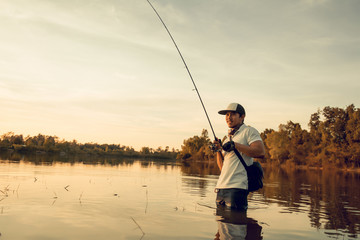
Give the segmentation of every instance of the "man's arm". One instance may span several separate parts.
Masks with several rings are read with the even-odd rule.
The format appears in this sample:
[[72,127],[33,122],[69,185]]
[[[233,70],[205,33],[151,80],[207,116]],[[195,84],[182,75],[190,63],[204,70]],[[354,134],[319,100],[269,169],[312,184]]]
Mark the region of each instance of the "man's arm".
[[235,146],[238,151],[247,155],[248,156],[255,158],[263,158],[265,155],[265,151],[263,143],[261,140],[259,140],[250,144],[249,146],[238,143],[235,143]]
[[217,160],[217,164],[221,172],[221,170],[222,170],[224,158],[222,154],[221,149],[222,149],[220,140],[216,139],[215,138],[214,142],[213,142],[216,147],[217,151],[218,150],[216,154]]
[[218,153],[217,151],[217,164],[221,172],[222,168],[224,159],[222,154],[220,150]]

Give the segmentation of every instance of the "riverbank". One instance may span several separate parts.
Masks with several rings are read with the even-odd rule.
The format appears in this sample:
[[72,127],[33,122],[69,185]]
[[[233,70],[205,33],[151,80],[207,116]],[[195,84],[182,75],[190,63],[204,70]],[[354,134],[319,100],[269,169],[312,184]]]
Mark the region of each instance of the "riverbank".
[[148,147],[143,147],[138,151],[132,147],[118,144],[110,144],[86,143],[79,143],[75,140],[71,141],[65,141],[64,139],[60,139],[56,136],[50,136],[39,134],[36,136],[31,136],[23,137],[23,135],[17,135],[12,132],[8,132],[0,137],[0,151],[5,152],[23,154],[58,154],[61,156],[84,154],[98,156],[107,156],[124,157],[170,159],[176,158],[179,151],[174,149],[170,149],[168,145],[165,148],[159,147],[155,149]]
[[280,167],[280,168],[288,170],[297,170],[295,169],[304,170],[319,170],[324,171],[328,170],[333,171],[333,170],[345,172],[349,172],[360,173],[360,168],[354,168],[336,167],[331,165],[323,166],[313,166],[301,165],[297,165],[293,163],[289,163],[281,164],[273,163],[261,162],[261,164],[265,169],[265,167],[276,168]]
[[53,152],[38,151],[34,152],[18,152],[14,150],[10,149],[11,150],[0,150],[0,159],[4,160],[17,161],[22,161],[40,163],[63,162],[75,162],[92,163],[107,164],[105,163],[113,164],[117,164],[124,161],[129,162],[142,159],[146,160],[161,161],[168,161],[175,162],[177,157],[169,155],[166,156],[154,153],[152,154],[144,154],[134,153],[130,154],[126,153],[120,154],[110,153],[75,153]]

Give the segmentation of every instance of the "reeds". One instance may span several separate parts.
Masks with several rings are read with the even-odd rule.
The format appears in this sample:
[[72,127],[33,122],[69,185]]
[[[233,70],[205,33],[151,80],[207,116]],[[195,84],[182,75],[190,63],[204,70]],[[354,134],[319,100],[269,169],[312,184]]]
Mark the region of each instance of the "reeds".
[[140,240],[145,236],[145,232],[143,231],[141,227],[132,216],[131,218],[138,227],[142,233],[142,238],[141,236]]

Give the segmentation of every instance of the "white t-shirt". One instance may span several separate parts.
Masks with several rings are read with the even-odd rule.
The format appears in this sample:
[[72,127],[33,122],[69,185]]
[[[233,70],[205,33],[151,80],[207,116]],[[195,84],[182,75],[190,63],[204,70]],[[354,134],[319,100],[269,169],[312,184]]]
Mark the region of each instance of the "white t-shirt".
[[[246,170],[240,160],[236,155],[234,151],[228,152],[223,151],[224,158],[223,165],[216,187],[216,189],[238,188],[243,189],[248,189],[248,183]],[[232,139],[234,142],[249,146],[252,143],[256,141],[262,140],[258,131],[254,128],[243,124],[239,129],[233,136]],[[253,158],[246,155],[242,153],[240,153],[244,160],[249,167],[253,162]],[[229,139],[223,143],[224,145]]]

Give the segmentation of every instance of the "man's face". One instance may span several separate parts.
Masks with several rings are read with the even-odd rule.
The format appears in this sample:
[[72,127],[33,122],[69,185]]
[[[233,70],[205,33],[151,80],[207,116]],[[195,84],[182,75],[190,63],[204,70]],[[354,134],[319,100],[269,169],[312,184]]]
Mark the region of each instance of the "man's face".
[[245,115],[240,116],[240,114],[235,112],[227,112],[226,115],[226,122],[229,128],[233,128],[239,125],[243,122]]

